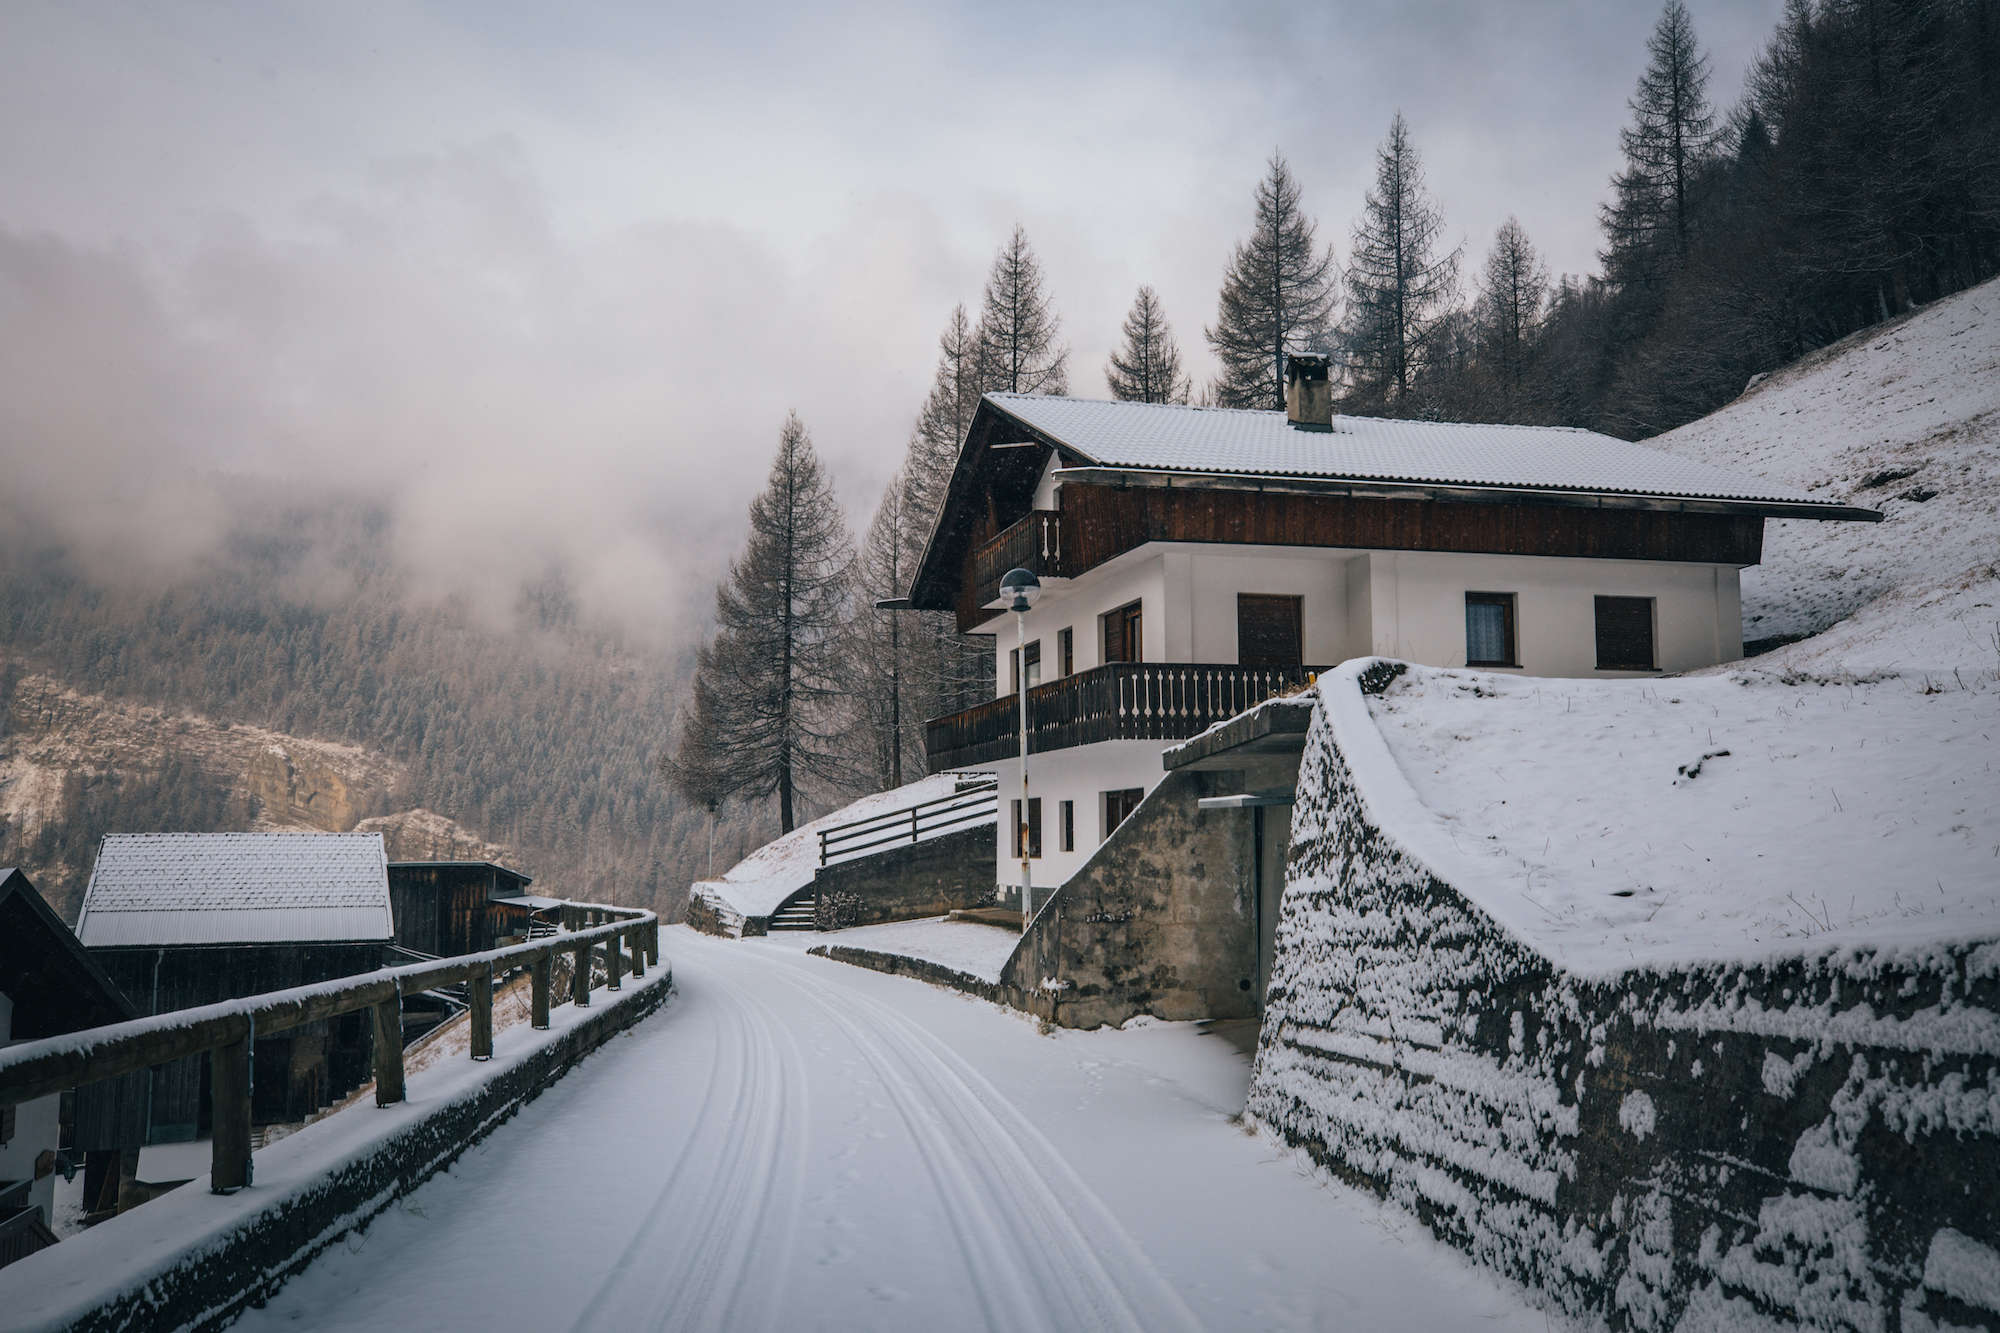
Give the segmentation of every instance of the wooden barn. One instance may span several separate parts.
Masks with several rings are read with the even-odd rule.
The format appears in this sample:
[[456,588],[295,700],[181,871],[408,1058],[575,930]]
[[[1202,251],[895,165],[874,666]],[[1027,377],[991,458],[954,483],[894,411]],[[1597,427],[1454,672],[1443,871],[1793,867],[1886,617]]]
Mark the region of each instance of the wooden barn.
[[391,862],[387,868],[396,942],[406,949],[435,958],[493,949],[501,937],[512,933],[502,919],[509,909],[502,905],[519,899],[532,881],[527,875],[484,861]]
[[[134,1018],[132,1006],[41,897],[27,877],[16,870],[0,868],[0,1045],[60,1035]],[[65,1143],[59,1094],[0,1109],[0,1267],[55,1242],[52,1230],[54,1174]]]
[[[113,834],[104,839],[79,915],[76,934],[90,955],[142,1014],[151,1015],[366,972],[380,967],[394,935],[384,845],[380,834],[285,833]],[[258,1125],[300,1120],[366,1081],[372,1052],[367,1017],[351,1015],[255,1042],[253,1116]],[[195,1056],[151,1071],[148,1110],[136,1132],[141,1143],[200,1139],[208,1130],[207,1061]],[[79,1090],[78,1133],[94,1147],[133,1147],[134,1127],[119,1121],[114,1092],[95,1097]]]

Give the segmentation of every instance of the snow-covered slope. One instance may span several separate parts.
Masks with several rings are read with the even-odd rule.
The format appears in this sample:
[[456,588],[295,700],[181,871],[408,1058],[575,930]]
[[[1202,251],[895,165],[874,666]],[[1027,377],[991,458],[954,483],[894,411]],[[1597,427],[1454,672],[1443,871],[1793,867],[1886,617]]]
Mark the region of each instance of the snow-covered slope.
[[812,883],[819,864],[819,834],[822,830],[952,795],[959,780],[954,774],[935,774],[900,787],[868,796],[799,827],[752,852],[718,879],[695,882],[692,891],[724,911],[742,917],[770,916],[790,895]]
[[2000,648],[2000,448],[2000,280],[1995,280],[1824,349],[1774,374],[1724,409],[1646,443],[1695,460],[1751,472],[1823,497],[1878,509],[1886,516],[1880,525],[1773,519],[1767,525],[1763,563],[1743,573],[1745,641],[1819,633],[1848,620],[1815,643],[1797,645],[1760,664],[1819,672],[1994,667]]
[[1744,572],[1745,638],[1809,635],[1772,653],[1687,677],[1647,681],[1546,680],[1414,668],[1377,699],[1348,707],[1342,748],[1373,746],[1383,761],[1362,788],[1394,835],[1516,933],[1571,966],[1599,972],[1636,962],[1755,957],[1844,947],[2000,937],[2000,281],[1990,283],[1800,361],[1721,410],[1651,443],[1884,512],[1882,524],[1771,521],[1762,565]]

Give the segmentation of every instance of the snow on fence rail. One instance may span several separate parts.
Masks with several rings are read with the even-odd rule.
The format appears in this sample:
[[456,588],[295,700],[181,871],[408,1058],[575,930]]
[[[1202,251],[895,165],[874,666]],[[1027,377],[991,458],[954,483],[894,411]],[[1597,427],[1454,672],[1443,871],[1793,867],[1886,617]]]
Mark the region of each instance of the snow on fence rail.
[[658,919],[651,911],[587,903],[562,904],[562,934],[479,953],[396,967],[17,1044],[0,1051],[0,1106],[13,1105],[205,1052],[211,1057],[212,1191],[226,1195],[251,1181],[251,1062],[254,1039],[367,1009],[373,1016],[376,1105],[387,1107],[405,1100],[401,996],[449,985],[465,985],[470,1001],[470,1054],[474,1061],[491,1059],[493,1048],[492,999],[494,978],[526,965],[532,977],[532,1027],[549,1029],[553,961],[559,951],[573,954],[572,1004],[588,1007],[593,953],[602,946],[609,990],[620,990],[627,961],[635,979],[659,962]]
[[980,782],[953,793],[904,808],[820,830],[820,863],[822,867],[894,846],[912,844],[952,829],[971,826],[997,814],[997,777],[982,773]]

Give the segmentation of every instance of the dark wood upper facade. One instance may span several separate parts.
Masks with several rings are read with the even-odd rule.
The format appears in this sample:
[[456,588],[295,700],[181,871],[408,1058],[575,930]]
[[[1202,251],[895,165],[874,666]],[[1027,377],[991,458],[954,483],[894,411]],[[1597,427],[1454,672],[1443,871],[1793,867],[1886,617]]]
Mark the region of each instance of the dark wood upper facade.
[[[1074,578],[1148,542],[1175,542],[1571,557],[1746,565],[1759,562],[1766,506],[1441,487],[1367,486],[1299,479],[1181,475],[1102,468],[1058,441],[1046,439],[987,400],[976,414],[909,601],[914,610],[954,610],[961,632],[987,622],[1000,575],[1017,564],[1045,577]],[[1037,482],[1052,455],[1085,473],[1064,481],[1055,510],[1032,508]]]

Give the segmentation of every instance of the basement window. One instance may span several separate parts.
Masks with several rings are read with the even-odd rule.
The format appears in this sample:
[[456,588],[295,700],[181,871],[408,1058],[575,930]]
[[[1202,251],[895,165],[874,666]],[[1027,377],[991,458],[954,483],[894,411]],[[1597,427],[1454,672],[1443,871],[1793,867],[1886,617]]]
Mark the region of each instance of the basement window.
[[1595,602],[1596,669],[1650,671],[1656,669],[1655,626],[1655,599],[1638,597],[1596,596]]
[[1013,822],[1012,857],[1017,860],[1022,857],[1023,836],[1025,832],[1028,850],[1026,854],[1030,860],[1042,857],[1042,798],[1033,797],[1028,800],[1027,820],[1024,825],[1021,815],[1021,801],[1017,798],[1010,802]]
[[1062,800],[1059,804],[1059,839],[1060,851],[1069,852],[1075,851],[1075,802],[1071,800]]
[[1465,594],[1466,666],[1518,667],[1516,632],[1516,595],[1511,593],[1469,592]]
[[1131,788],[1103,792],[1103,835],[1106,839],[1136,808],[1144,797],[1144,788]]

